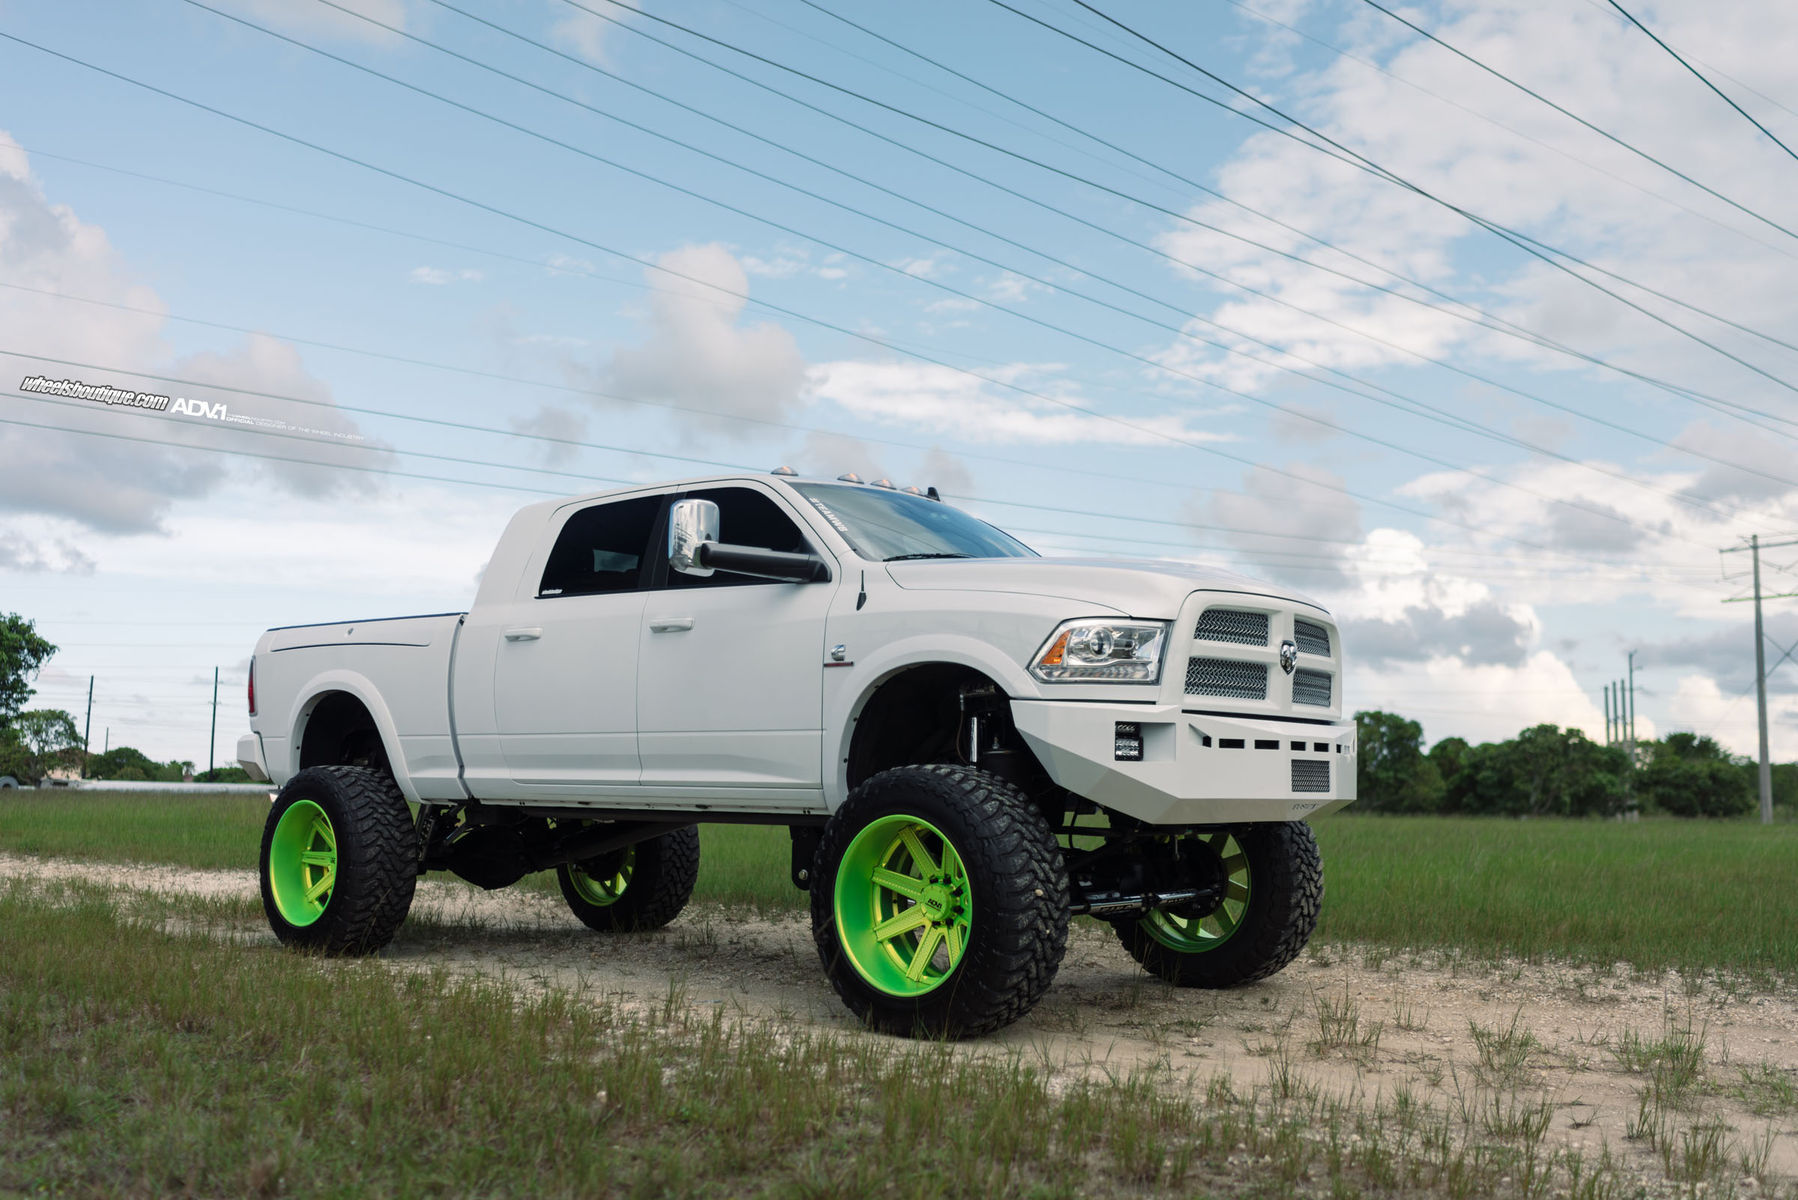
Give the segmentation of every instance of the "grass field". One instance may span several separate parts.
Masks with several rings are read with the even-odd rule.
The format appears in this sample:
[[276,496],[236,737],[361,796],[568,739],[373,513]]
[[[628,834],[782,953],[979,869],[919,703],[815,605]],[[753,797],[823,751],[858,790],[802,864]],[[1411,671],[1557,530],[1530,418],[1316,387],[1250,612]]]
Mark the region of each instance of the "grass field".
[[[955,1197],[1120,1197],[1168,1194],[1304,1197],[1414,1194],[1622,1200],[1634,1191],[1613,1159],[1546,1142],[1547,1122],[1427,1109],[1399,1096],[1364,1107],[1294,1079],[1240,1092],[1225,1079],[1174,1089],[1156,1067],[1051,1079],[1031,1056],[728,1020],[721,1010],[689,1006],[674,989],[663,1003],[635,1013],[561,992],[521,993],[488,981],[388,969],[380,960],[332,961],[229,941],[230,921],[210,921],[204,904],[178,934],[159,926],[155,898],[16,882],[0,889],[0,1128],[0,1195]],[[1700,1187],[1728,1182],[1728,1163],[1690,1179]]]
[[[1633,823],[1338,815],[1315,822],[1326,865],[1327,893],[1319,940],[1414,948],[1453,948],[1480,956],[1549,957],[1606,965],[1624,959],[1641,968],[1719,969],[1780,977],[1798,976],[1798,826],[1762,827],[1751,823],[1661,820]],[[146,861],[207,868],[254,867],[266,804],[255,797],[174,798],[113,793],[23,792],[0,798],[0,851],[104,861]],[[805,899],[788,881],[788,837],[779,827],[709,826],[702,828],[702,870],[696,898],[763,911],[798,910]],[[525,886],[554,886],[540,877]]]

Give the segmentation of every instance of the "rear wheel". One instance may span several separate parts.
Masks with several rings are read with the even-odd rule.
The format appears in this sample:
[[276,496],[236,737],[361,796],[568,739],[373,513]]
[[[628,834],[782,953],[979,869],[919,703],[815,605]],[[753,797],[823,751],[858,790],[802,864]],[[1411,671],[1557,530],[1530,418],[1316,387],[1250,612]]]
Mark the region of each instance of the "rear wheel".
[[388,944],[407,914],[414,893],[417,864],[417,839],[407,803],[390,775],[361,767],[328,766],[303,769],[285,784],[266,820],[260,859],[261,894],[270,927],[284,944],[335,954],[370,954]]
[[697,827],[687,826],[629,847],[558,868],[557,874],[562,893],[574,915],[591,928],[605,933],[657,929],[671,922],[687,905],[697,880],[700,852]]
[[876,1029],[903,1035],[959,1037],[989,1032],[1017,1020],[1040,999],[1055,975],[1065,948],[1068,920],[1068,879],[1063,858],[1046,821],[1020,791],[996,777],[963,766],[933,765],[895,768],[878,774],[857,788],[826,825],[815,859],[810,890],[815,942],[831,984],[852,1012]]
[[1238,831],[1222,831],[1185,840],[1180,848],[1187,856],[1205,856],[1209,873],[1222,884],[1218,901],[1201,909],[1158,910],[1139,920],[1115,923],[1113,927],[1126,949],[1146,970],[1178,986],[1225,988],[1253,982],[1278,973],[1303,950],[1316,925],[1323,893],[1322,863],[1312,831],[1303,821],[1257,825]]

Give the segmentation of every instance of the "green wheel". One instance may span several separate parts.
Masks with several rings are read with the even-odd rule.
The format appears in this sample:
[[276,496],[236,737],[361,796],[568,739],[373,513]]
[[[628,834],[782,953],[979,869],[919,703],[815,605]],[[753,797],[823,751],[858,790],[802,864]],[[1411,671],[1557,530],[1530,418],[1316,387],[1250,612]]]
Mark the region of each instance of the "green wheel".
[[572,912],[587,926],[600,932],[628,932],[661,928],[676,918],[688,903],[697,879],[700,855],[697,827],[685,826],[644,842],[577,863],[565,864],[556,870],[561,891]]
[[973,903],[966,868],[952,843],[931,823],[906,815],[889,815],[870,822],[851,840],[837,869],[834,893],[834,914],[844,954],[862,977],[879,990],[896,997],[921,996],[944,984],[964,957],[973,921]]
[[1221,884],[1221,898],[1203,910],[1155,910],[1140,920],[1116,922],[1113,927],[1123,945],[1146,970],[1178,986],[1221,988],[1251,983],[1277,973],[1301,953],[1316,925],[1323,894],[1322,864],[1311,829],[1302,821],[1251,826],[1237,831],[1220,831],[1183,840],[1178,848],[1185,860],[1198,860],[1207,876]]
[[1025,1015],[1049,987],[1065,949],[1068,920],[1068,881],[1063,856],[1044,817],[1019,790],[997,777],[964,766],[930,765],[894,768],[859,785],[827,823],[814,858],[810,891],[815,942],[830,982],[851,1011],[873,1028],[901,1035],[964,1037],[993,1031]]
[[289,780],[273,804],[265,824],[260,863],[261,894],[270,927],[284,944],[335,954],[370,954],[389,943],[409,910],[417,877],[417,840],[408,804],[389,774],[364,767],[332,766],[303,769]]

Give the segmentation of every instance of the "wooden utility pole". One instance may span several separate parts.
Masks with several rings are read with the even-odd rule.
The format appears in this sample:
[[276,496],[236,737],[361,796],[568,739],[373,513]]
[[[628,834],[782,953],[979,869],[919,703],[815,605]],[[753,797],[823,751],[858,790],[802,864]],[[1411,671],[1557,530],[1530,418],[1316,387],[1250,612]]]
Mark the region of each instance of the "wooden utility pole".
[[217,710],[218,703],[219,668],[215,665],[215,672],[212,701],[212,715],[209,745],[208,773],[210,774],[215,768]]

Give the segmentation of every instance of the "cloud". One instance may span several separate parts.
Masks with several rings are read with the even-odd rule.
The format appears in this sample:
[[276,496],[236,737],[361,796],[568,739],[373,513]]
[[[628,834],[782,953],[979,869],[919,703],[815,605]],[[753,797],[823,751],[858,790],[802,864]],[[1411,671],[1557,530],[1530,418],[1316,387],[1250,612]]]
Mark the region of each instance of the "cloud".
[[[985,372],[989,380],[944,366],[913,362],[847,360],[821,364],[812,371],[812,398],[832,402],[858,417],[890,427],[938,430],[951,427],[969,439],[994,443],[1166,446],[1170,436],[1193,442],[1230,440],[1230,436],[1191,425],[1206,415],[1187,408],[1177,415],[1128,416],[1128,424],[1076,411],[1050,400],[1019,394],[1000,385],[1048,378],[1046,383],[1032,383],[1033,389],[1050,395],[1059,389],[1059,365],[1012,364]],[[1088,408],[1076,393],[1067,400]]]
[[[400,40],[398,36],[356,17],[319,4],[297,4],[289,0],[235,0],[234,6],[258,20],[277,27],[303,33],[318,33],[346,39],[381,44],[397,44]],[[344,8],[398,29],[407,29],[408,21],[404,0],[333,0]]]
[[81,548],[66,538],[54,538],[47,543],[30,539],[18,532],[0,530],[0,569],[23,572],[53,572],[83,575],[92,574],[96,563]]
[[[99,367],[54,365],[17,357],[8,360],[11,390],[23,375],[40,374],[200,400],[238,417],[301,427],[334,441],[322,446],[180,414],[111,408],[82,401],[57,401],[9,397],[1,400],[10,419],[56,430],[0,424],[0,511],[66,518],[87,529],[120,534],[159,532],[173,504],[212,493],[232,466],[231,456],[202,451],[199,446],[378,467],[386,457],[350,447],[369,446],[354,423],[332,406],[328,389],[305,371],[294,348],[269,337],[249,336],[234,351],[195,354],[172,360],[162,335],[164,304],[153,290],[134,281],[101,227],[82,221],[68,206],[50,202],[33,176],[26,156],[7,135],[0,134],[0,277],[19,285],[121,306],[86,305],[0,288],[0,323],[11,343],[44,355]],[[256,472],[305,497],[368,489],[370,479],[298,464],[257,462]],[[151,369],[202,386],[176,385],[105,369],[110,365]],[[221,384],[299,398],[293,401],[222,391],[206,384]]]
[[[1361,538],[1361,505],[1353,498],[1329,489],[1343,485],[1341,478],[1322,468],[1294,462],[1278,471],[1262,466],[1248,471],[1241,491],[1214,490],[1197,494],[1186,508],[1188,519],[1197,524],[1221,526],[1225,531],[1217,535],[1238,549],[1258,574],[1315,588],[1346,583],[1350,579],[1349,553]],[[1303,555],[1303,560],[1295,561],[1288,555]]]
[[1345,652],[1352,651],[1356,664],[1377,667],[1398,663],[1427,661],[1437,658],[1454,658],[1468,664],[1522,666],[1537,629],[1530,613],[1520,614],[1488,598],[1452,616],[1440,608],[1418,606],[1410,608],[1398,619],[1346,620],[1342,623]]
[[[618,29],[615,25],[587,12],[575,11],[555,22],[551,29],[552,40],[560,43],[591,62],[610,66],[609,44]],[[625,9],[641,7],[636,0],[618,0],[619,7]],[[555,11],[563,11],[560,5],[554,5]]]
[[777,324],[740,321],[749,285],[744,267],[722,245],[687,245],[656,260],[668,271],[646,271],[651,288],[649,335],[641,345],[616,350],[605,373],[608,391],[630,398],[716,410],[733,415],[776,417],[797,406],[806,384],[806,363],[791,335]]
[[435,286],[442,286],[457,282],[480,282],[484,277],[484,272],[471,268],[453,269],[438,268],[427,266],[420,266],[413,269],[409,275],[411,282]]
[[532,443],[534,452],[545,467],[560,468],[573,461],[579,455],[579,448],[561,443],[585,440],[588,428],[587,415],[570,408],[546,404],[528,416],[510,418],[509,423],[515,431],[541,438],[560,439],[556,441],[540,441]]

